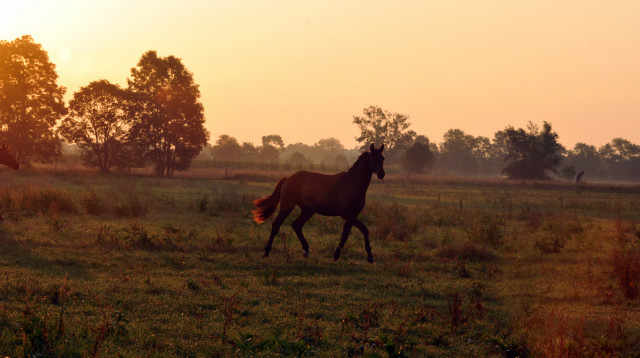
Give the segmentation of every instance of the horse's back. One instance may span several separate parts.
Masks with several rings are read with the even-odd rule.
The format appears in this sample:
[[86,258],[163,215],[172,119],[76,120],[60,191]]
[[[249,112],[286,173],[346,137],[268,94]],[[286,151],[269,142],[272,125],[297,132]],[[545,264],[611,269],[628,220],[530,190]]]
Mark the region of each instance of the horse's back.
[[322,206],[332,195],[331,193],[336,190],[336,185],[343,173],[331,175],[307,171],[299,171],[286,178],[282,190],[282,200],[290,205],[298,205],[313,208],[319,205]]

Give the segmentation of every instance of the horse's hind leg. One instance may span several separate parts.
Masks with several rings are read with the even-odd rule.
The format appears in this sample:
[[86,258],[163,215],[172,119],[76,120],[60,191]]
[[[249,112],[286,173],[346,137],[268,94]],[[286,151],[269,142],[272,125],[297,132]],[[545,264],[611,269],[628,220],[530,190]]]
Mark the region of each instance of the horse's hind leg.
[[314,213],[311,209],[301,208],[301,215],[292,223],[292,227],[297,235],[304,251],[303,255],[306,259],[309,254],[309,245],[302,232],[302,229],[306,222],[312,217]]
[[341,250],[344,246],[346,242],[353,224],[352,220],[347,219],[344,225],[340,243],[339,244],[334,253],[334,260],[338,260],[339,256],[340,256]]
[[264,257],[268,257],[272,246],[273,241],[282,223],[285,219],[290,213],[293,209],[293,207],[289,207],[283,208],[282,205],[280,211],[272,225],[272,229],[270,234],[269,239],[265,248],[265,252]]
[[370,244],[369,239],[369,232],[367,228],[359,219],[355,219],[354,221],[354,225],[361,231],[364,237],[365,249],[368,255],[367,260],[369,263],[373,263],[373,258]]

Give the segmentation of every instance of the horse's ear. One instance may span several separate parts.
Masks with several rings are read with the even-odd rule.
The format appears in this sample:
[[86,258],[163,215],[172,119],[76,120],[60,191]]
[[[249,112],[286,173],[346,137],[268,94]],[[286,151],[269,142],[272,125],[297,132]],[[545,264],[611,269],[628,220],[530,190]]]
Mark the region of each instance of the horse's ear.
[[372,153],[375,148],[374,143],[372,143],[370,147],[370,150]]
[[379,149],[380,152],[382,152],[384,148],[384,144],[381,144],[381,147]]

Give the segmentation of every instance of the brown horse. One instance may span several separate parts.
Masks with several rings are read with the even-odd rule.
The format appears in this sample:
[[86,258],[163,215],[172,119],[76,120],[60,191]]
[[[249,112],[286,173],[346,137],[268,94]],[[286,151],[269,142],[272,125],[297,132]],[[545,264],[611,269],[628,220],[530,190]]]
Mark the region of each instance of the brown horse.
[[264,256],[268,257],[275,236],[284,220],[297,205],[301,208],[301,215],[293,222],[292,227],[297,235],[304,251],[305,259],[309,254],[309,246],[302,232],[303,225],[316,213],[326,216],[341,216],[345,221],[340,242],[334,253],[334,261],[339,258],[341,250],[346,242],[351,229],[354,225],[363,233],[368,262],[372,263],[373,259],[369,239],[368,229],[357,217],[364,207],[366,194],[373,172],[381,179],[385,176],[383,165],[384,158],[382,154],[384,144],[377,150],[372,143],[369,151],[362,154],[347,172],[343,172],[333,175],[327,175],[305,171],[299,171],[280,180],[271,196],[256,200],[252,203],[257,207],[252,212],[255,223],[262,223],[272,216],[280,203],[280,210],[272,225],[270,236],[266,246]]
[[9,148],[7,145],[3,144],[0,148],[0,164],[4,164],[16,170],[19,168],[19,164],[16,160],[9,152]]

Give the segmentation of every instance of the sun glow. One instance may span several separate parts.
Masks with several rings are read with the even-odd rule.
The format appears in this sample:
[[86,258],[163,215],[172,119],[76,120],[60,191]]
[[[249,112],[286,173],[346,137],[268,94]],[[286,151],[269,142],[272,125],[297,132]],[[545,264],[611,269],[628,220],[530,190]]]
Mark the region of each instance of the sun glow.
[[351,118],[369,105],[378,105],[390,111],[408,114],[414,130],[439,142],[446,129],[459,128],[470,134],[492,137],[494,132],[508,125],[523,126],[529,121],[550,121],[567,147],[581,141],[600,146],[618,136],[640,143],[639,119],[640,67],[640,44],[635,37],[640,31],[640,2],[624,0],[611,5],[596,1],[561,3],[550,1],[523,3],[500,1],[425,2],[343,1],[304,2],[278,1],[153,2],[120,0],[107,2],[67,1],[2,1],[0,16],[0,39],[10,40],[28,33],[48,52],[60,75],[59,83],[68,88],[67,97],[93,80],[104,79],[123,85],[142,54],[151,48],[163,56],[180,57],[199,83],[212,142],[221,134],[229,134],[243,141],[259,142],[262,135],[281,134],[287,143],[300,142],[312,143],[321,138],[335,137],[351,148],[358,131]]

